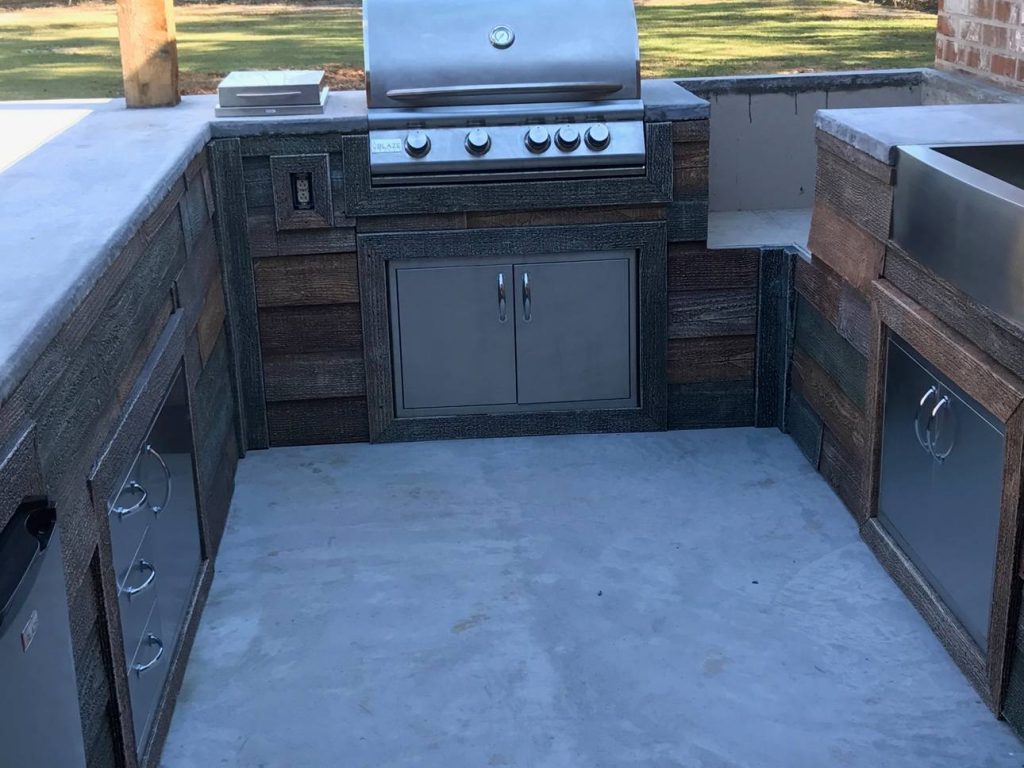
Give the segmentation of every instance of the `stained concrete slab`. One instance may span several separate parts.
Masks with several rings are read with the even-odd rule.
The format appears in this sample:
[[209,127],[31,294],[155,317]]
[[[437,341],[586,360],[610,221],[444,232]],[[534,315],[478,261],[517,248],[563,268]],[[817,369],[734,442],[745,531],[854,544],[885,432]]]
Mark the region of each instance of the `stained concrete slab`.
[[239,469],[237,491],[215,578],[165,749],[163,767],[278,766],[369,768],[481,766],[702,768],[862,766],[869,768],[1021,766],[1024,756],[1011,731],[988,712],[917,614],[860,541],[852,518],[787,437],[773,430],[730,430],[281,449],[249,454]]

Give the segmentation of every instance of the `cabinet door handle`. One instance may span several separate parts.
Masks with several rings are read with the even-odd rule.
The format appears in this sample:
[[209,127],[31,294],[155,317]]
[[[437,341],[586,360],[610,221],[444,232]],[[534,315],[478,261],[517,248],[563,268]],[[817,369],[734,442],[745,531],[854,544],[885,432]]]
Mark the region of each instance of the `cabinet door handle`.
[[951,454],[955,444],[955,424],[953,435],[947,448],[943,451],[938,450],[942,434],[947,431],[938,424],[937,419],[944,406],[952,418],[952,408],[949,396],[943,396],[931,411],[928,426],[930,452],[937,461],[942,462]]
[[134,514],[147,505],[148,497],[148,493],[144,487],[133,479],[125,488],[122,492],[128,491],[139,494],[139,499],[129,507],[115,506],[111,511],[115,513],[122,519]]
[[156,515],[166,509],[170,502],[172,494],[172,475],[165,461],[159,453],[148,443],[143,450],[153,456],[160,465],[165,476],[165,493],[163,501],[160,505],[151,505],[152,510]]
[[139,585],[135,587],[127,587],[122,591],[130,598],[143,592],[152,586],[157,575],[155,566],[147,560],[140,558],[137,564],[139,571],[149,571],[149,576]]
[[163,640],[151,633],[146,636],[145,643],[148,645],[154,645],[158,648],[155,656],[148,662],[144,664],[133,664],[131,669],[141,676],[141,674],[156,665],[162,657],[164,650],[164,645]]
[[528,272],[524,272],[522,280],[523,294],[523,318],[524,322],[530,322],[532,315],[532,310],[531,291]]
[[498,288],[498,314],[499,322],[504,323],[507,318],[507,310],[506,291],[504,277],[504,273],[499,273],[497,278]]
[[930,429],[931,421],[930,419],[923,434],[921,428],[920,419],[921,411],[929,400],[933,397],[938,395],[938,389],[933,385],[921,398],[914,417],[914,428],[917,439],[922,449],[930,453],[932,453]]

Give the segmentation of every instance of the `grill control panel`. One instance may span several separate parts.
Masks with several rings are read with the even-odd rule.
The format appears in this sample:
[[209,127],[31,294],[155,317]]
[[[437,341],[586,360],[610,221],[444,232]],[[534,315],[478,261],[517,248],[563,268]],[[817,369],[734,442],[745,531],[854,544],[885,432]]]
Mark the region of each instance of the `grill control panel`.
[[615,168],[621,173],[632,169],[642,173],[646,154],[644,123],[640,120],[610,122],[518,125],[420,127],[370,130],[370,172],[377,183],[387,183],[389,177],[400,177],[403,181],[419,175],[478,174],[489,172],[556,172],[589,169],[595,170]]

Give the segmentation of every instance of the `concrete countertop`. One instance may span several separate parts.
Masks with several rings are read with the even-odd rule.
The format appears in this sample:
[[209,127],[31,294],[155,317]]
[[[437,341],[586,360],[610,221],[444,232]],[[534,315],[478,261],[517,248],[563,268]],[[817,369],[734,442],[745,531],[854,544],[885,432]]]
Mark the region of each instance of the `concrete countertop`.
[[943,145],[1024,142],[1024,104],[966,104],[952,105],[830,110],[819,110],[816,120],[818,128],[881,161],[892,165],[896,163],[896,148],[900,145]]
[[[356,133],[367,130],[365,95],[361,90],[332,92],[324,115],[284,117],[214,118],[215,95],[184,97],[180,106],[162,109],[126,110],[122,99],[0,102],[0,404],[3,403],[99,278],[193,159],[212,138],[281,134]],[[706,119],[709,105],[672,81],[656,80],[642,83],[649,120]]]

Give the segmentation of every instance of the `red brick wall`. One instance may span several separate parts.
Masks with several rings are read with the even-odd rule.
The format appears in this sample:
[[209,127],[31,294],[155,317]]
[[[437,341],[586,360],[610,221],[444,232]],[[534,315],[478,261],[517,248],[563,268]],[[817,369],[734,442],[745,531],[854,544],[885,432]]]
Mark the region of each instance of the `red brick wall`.
[[936,67],[942,69],[955,69],[988,78],[1004,85],[1024,86],[1024,0],[940,0],[936,44]]

